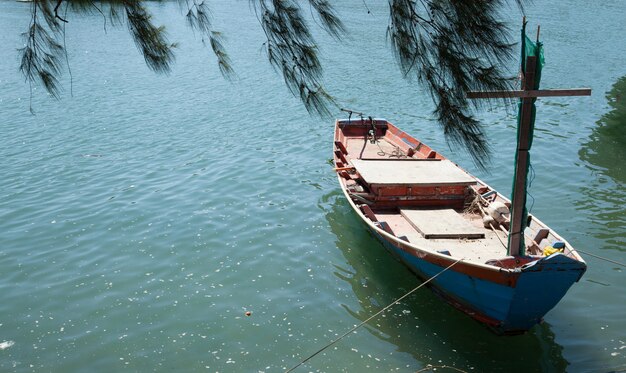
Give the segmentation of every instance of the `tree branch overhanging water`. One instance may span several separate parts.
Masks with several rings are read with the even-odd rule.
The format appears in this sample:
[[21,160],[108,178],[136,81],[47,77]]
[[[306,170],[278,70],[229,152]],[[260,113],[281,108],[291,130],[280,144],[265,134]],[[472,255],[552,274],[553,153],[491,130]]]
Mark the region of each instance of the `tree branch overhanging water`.
[[[490,151],[482,124],[472,116],[472,110],[477,109],[481,101],[467,101],[467,92],[474,90],[509,90],[512,82],[503,68],[513,55],[512,45],[509,41],[509,29],[500,19],[499,12],[507,1],[409,0],[389,0],[389,22],[387,36],[400,70],[406,79],[416,79],[417,83],[428,90],[435,105],[434,114],[449,144],[464,146],[478,167],[485,168],[489,160]],[[31,19],[28,30],[23,35],[26,44],[21,50],[20,70],[31,88],[31,97],[33,84],[41,84],[55,99],[60,97],[59,77],[63,68],[62,56],[67,53],[61,41],[64,33],[61,23],[71,22],[67,16],[59,17],[58,10],[63,1],[74,14],[89,13],[96,9],[104,16],[105,28],[107,20],[114,26],[126,25],[148,67],[158,73],[168,73],[174,62],[176,43],[170,43],[165,28],[156,25],[144,1],[122,0],[107,0],[96,3],[92,0],[34,0],[31,4]],[[293,0],[250,0],[266,38],[264,46],[269,62],[282,76],[289,91],[301,100],[308,112],[325,117],[330,116],[332,106],[339,106],[323,86],[323,68],[318,56],[318,47],[300,2]],[[188,27],[200,35],[204,44],[210,47],[217,60],[217,66],[224,78],[231,79],[235,74],[224,44],[224,35],[212,27],[213,16],[206,0],[177,0]],[[316,25],[340,41],[346,34],[344,23],[329,0],[306,0]],[[513,0],[522,10],[523,0]]]

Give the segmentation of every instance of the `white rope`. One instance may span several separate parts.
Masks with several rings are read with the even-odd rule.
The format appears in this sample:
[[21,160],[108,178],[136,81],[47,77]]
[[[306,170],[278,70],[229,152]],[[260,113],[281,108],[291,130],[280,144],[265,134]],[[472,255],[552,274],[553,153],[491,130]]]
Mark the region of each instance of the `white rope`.
[[340,336],[323,347],[300,362],[296,365],[289,369],[284,372],[286,373],[292,372],[295,369],[323,351],[359,328],[371,320],[387,310],[411,294],[430,282],[437,277],[463,260],[465,258],[460,258],[427,280],[410,291],[387,306],[382,309],[378,312]]

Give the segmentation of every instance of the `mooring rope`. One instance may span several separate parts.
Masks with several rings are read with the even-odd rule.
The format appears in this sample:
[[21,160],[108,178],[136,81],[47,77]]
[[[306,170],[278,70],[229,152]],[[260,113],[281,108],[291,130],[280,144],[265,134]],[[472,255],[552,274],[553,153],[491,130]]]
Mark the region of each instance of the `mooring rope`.
[[591,256],[598,259],[613,263],[623,267],[626,267],[626,264],[615,261],[611,259],[606,258],[577,249],[575,251],[583,254]]
[[289,369],[284,372],[287,373],[291,372],[306,362],[326,349],[342,339],[373,319],[393,306],[397,304],[402,300],[408,296],[433,280],[437,277],[451,268],[463,260],[465,258],[460,258],[453,263],[425,281],[396,300],[365,320],[323,347],[300,362],[296,365]]
[[450,369],[459,372],[464,373],[468,373],[468,372],[452,366],[444,365],[430,365],[430,364],[423,368],[418,370],[414,373],[419,373],[429,371],[433,371],[439,369],[437,368],[446,369]]

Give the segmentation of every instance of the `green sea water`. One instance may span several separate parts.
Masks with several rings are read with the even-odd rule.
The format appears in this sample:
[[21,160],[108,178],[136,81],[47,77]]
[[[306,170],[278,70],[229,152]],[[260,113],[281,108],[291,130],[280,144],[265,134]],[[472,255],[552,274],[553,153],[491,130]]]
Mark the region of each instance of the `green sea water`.
[[[36,114],[29,114],[30,92],[18,70],[18,52],[29,21],[29,3],[0,1],[0,372],[279,372],[289,368],[420,283],[369,234],[344,201],[330,164],[333,121],[310,117],[268,63],[262,49],[264,35],[247,1],[212,1],[216,28],[223,32],[238,77],[230,83],[219,76],[213,56],[185,25],[176,3],[151,4],[157,20],[167,26],[171,40],[180,42],[171,75],[156,75],[149,71],[126,31],[103,24],[101,15],[71,16],[66,38],[71,74],[64,74],[62,100],[56,101],[35,86],[31,102]],[[623,0],[554,2],[540,0],[526,7],[530,30],[539,23],[547,57],[541,83],[544,88],[592,87],[591,98],[540,98],[533,151],[534,178],[530,188],[532,212],[581,250],[622,262],[626,262],[626,45]],[[429,365],[448,365],[470,372],[609,372],[626,370],[626,273],[617,265],[586,256],[589,270],[540,324],[523,336],[498,337],[423,289],[302,366],[298,371],[348,372],[415,371]],[[401,77],[384,37],[389,15],[386,1],[336,1],[351,36],[341,43],[319,33],[327,87],[342,105],[386,118],[438,150],[504,193],[510,192],[515,134],[515,111],[498,106],[481,113],[495,154],[489,172],[478,171],[461,149],[449,148],[432,117],[430,95]],[[518,8],[504,7],[503,16],[515,31],[521,21]]]

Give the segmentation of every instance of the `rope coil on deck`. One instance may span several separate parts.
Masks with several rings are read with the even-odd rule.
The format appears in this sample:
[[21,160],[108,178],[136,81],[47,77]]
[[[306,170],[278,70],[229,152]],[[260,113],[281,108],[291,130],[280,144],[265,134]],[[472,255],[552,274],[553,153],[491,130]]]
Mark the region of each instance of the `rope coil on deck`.
[[388,305],[376,313],[352,328],[337,338],[327,344],[320,349],[303,360],[296,365],[289,369],[284,372],[286,373],[291,372],[314,357],[356,330],[370,321],[393,306],[397,304],[405,298],[411,294],[427,284],[466,258],[460,258],[445,268],[422,283]]

